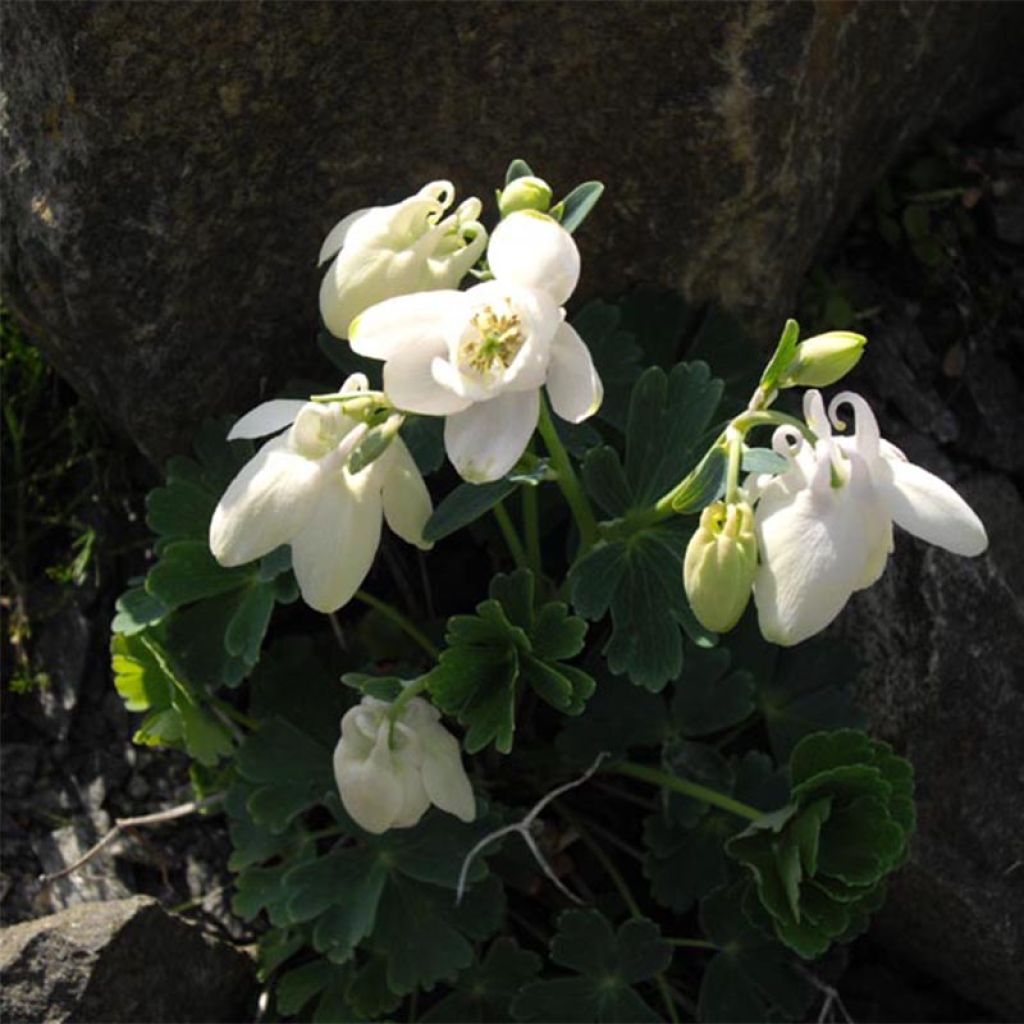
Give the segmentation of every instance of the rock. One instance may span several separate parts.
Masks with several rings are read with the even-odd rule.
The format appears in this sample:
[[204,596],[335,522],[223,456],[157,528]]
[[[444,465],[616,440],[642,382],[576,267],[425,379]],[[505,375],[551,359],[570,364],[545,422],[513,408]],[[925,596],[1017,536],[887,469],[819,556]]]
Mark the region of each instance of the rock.
[[[77,871],[52,883],[41,893],[40,902],[48,911],[65,909],[79,904],[123,899],[132,893],[118,876],[111,855],[117,852],[116,842],[101,855]],[[109,828],[109,817],[102,812],[97,812],[97,827],[78,821],[43,835],[33,836],[32,845],[44,874],[54,874],[79,860]]]
[[231,945],[209,938],[193,925],[163,910],[153,899],[139,896],[124,900],[84,904],[45,918],[0,930],[0,967],[3,1020],[13,1022],[168,1022],[251,1021],[257,992],[254,967],[250,958]]
[[885,577],[874,587],[855,596],[840,623],[867,661],[860,696],[875,735],[888,740],[914,763],[918,780],[919,825],[911,861],[892,881],[886,906],[876,919],[875,935],[906,958],[1009,1020],[1024,1019],[1024,835],[1024,771],[1020,739],[1024,729],[1024,555],[1020,542],[1024,503],[1012,481],[994,473],[954,481],[985,523],[990,537],[990,551],[978,559],[961,559],[902,535]]
[[955,120],[985,104],[1016,79],[1024,7],[1008,4],[588,4],[524,5],[222,4],[23,3],[3,7],[6,105],[3,116],[4,292],[7,301],[68,379],[156,459],[184,449],[199,417],[246,407],[317,364],[320,379],[334,376],[315,353],[318,246],[333,222],[353,209],[402,196],[431,178],[452,176],[462,190],[488,197],[512,156],[524,156],[561,191],[588,175],[608,182],[608,196],[580,239],[585,259],[584,293],[609,293],[637,281],[681,285],[693,300],[720,299],[770,342],[821,244],[836,237],[865,193],[905,143],[941,117]]

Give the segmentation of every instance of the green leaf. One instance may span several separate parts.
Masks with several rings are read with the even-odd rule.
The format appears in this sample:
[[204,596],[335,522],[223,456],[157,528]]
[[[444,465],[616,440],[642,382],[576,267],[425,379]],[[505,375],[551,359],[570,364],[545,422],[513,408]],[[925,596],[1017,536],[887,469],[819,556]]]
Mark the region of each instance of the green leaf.
[[264,584],[254,584],[244,594],[237,609],[228,624],[224,636],[224,645],[229,655],[242,658],[248,665],[254,665],[259,659],[261,648],[270,620],[275,603],[273,590]]
[[692,647],[687,650],[684,671],[674,685],[672,704],[673,719],[681,735],[688,737],[700,737],[726,729],[747,719],[755,710],[755,685],[751,673],[744,671],[730,671],[732,658],[728,650],[721,648],[709,650]]
[[324,801],[326,795],[334,791],[331,751],[281,717],[267,719],[258,731],[248,736],[238,752],[237,764],[240,774],[255,785],[247,803],[252,819],[275,833],[283,832],[298,814]]
[[641,373],[640,350],[633,335],[621,328],[622,312],[619,306],[597,300],[587,304],[572,320],[572,325],[587,346],[604,388],[604,399],[596,416],[624,431],[628,414],[629,398],[634,383]]
[[497,1024],[510,1020],[510,1005],[522,987],[539,973],[542,961],[536,954],[520,949],[513,938],[503,937],[493,942],[482,962],[475,964],[459,975],[455,991],[431,1008],[421,1019],[429,1024],[464,1024],[471,1021],[481,1024]]
[[425,416],[407,416],[401,428],[400,435],[413,458],[421,474],[425,476],[435,472],[443,465],[445,457],[443,438],[444,418]]
[[796,970],[784,948],[751,924],[743,910],[744,887],[741,883],[719,889],[702,902],[700,914],[703,931],[721,950],[709,963],[702,980],[699,999],[699,1020],[707,1022],[743,1022],[769,1020],[802,1020],[817,994],[808,980]]
[[172,542],[162,549],[161,558],[148,574],[146,581],[146,591],[173,609],[198,599],[211,597],[242,586],[254,576],[253,567],[224,568],[217,563],[210,551],[206,540],[185,540]]
[[628,675],[633,682],[655,692],[681,673],[683,662],[681,627],[707,644],[711,640],[696,622],[686,602],[682,582],[682,559],[692,526],[680,520],[673,520],[633,535],[627,540],[598,544],[573,566],[569,578],[574,609],[586,618],[597,620],[610,610],[613,628],[603,650],[612,673]]
[[387,865],[371,850],[342,848],[297,867],[284,876],[284,884],[289,893],[286,912],[290,921],[297,923],[318,919],[313,934],[313,946],[321,952],[330,952],[336,963],[345,959],[362,940],[373,932],[382,892],[388,877]]
[[118,598],[115,606],[116,612],[111,627],[112,632],[120,634],[133,635],[161,621],[170,610],[166,604],[146,591],[143,586],[130,588]]
[[736,318],[713,305],[704,315],[686,354],[687,359],[705,361],[711,368],[713,373],[725,383],[722,414],[733,415],[746,407],[751,394],[758,384],[764,354],[747,336]]
[[862,726],[866,718],[853,702],[854,685],[859,669],[858,660],[848,644],[829,638],[817,637],[794,648],[782,649],[767,643],[761,636],[752,610],[723,641],[732,654],[735,669],[749,671],[757,683],[757,700],[768,730],[773,754],[780,763],[787,761],[794,747],[806,735],[824,729],[828,730]]
[[429,989],[440,981],[454,981],[458,973],[472,963],[474,949],[458,926],[452,892],[397,876],[393,876],[380,901],[377,924],[372,939],[373,948],[386,957],[388,985],[394,993],[405,993],[417,988]]
[[326,987],[334,975],[348,975],[347,969],[338,967],[324,960],[316,960],[284,973],[278,981],[276,987],[276,1005],[279,1012],[289,1016],[296,1015],[317,995]]
[[778,386],[778,382],[783,376],[795,357],[799,340],[799,325],[794,319],[787,319],[782,334],[775,350],[761,377],[761,386],[767,391],[775,390]]
[[629,920],[615,932],[607,919],[595,910],[569,910],[559,916],[557,933],[551,945],[551,960],[576,972],[578,977],[532,982],[524,987],[513,1005],[513,1013],[519,1021],[611,1022],[658,1021],[659,1017],[635,991],[632,985],[649,979],[667,967],[672,957],[672,947],[662,940],[656,924],[643,918]]
[[597,181],[587,181],[575,187],[558,205],[562,207],[561,223],[564,228],[571,233],[578,228],[596,205],[604,191],[604,185]]
[[188,754],[205,765],[212,765],[234,750],[231,738],[221,723],[212,718],[202,709],[184,683],[175,673],[158,638],[151,630],[131,635],[115,635],[112,641],[112,665],[115,686],[129,711],[150,711],[134,738],[135,742],[147,745],[184,746]]
[[146,521],[151,530],[167,541],[180,540],[207,541],[210,521],[219,496],[208,488],[192,481],[178,479],[148,493],[146,501]]
[[250,715],[260,720],[277,717],[286,721],[327,750],[333,750],[340,736],[340,719],[352,702],[351,695],[320,656],[313,642],[307,637],[286,637],[270,645],[250,679]]
[[429,690],[437,706],[447,714],[455,716],[468,730],[464,740],[465,749],[472,755],[493,741],[500,752],[507,753],[512,747],[514,728],[515,684],[519,670],[519,659],[514,646],[494,647],[463,644],[449,648],[442,653],[438,665],[430,674]]
[[693,826],[687,827],[673,824],[660,815],[649,817],[644,823],[644,843],[648,851],[643,867],[644,873],[651,883],[651,894],[657,902],[681,914],[689,910],[697,900],[702,898],[729,879],[728,861],[723,848],[723,842],[742,827],[733,816],[717,811],[712,811],[701,816]]
[[532,687],[544,700],[568,714],[579,715],[595,687],[594,681],[585,671],[561,663],[581,651],[587,625],[569,613],[564,603],[551,602],[534,611],[535,587],[531,571],[523,569],[509,575],[500,574],[491,581],[491,598],[478,605],[474,616],[455,616],[448,621],[447,646],[427,680],[430,692],[440,709],[457,717],[468,730],[463,744],[470,754],[493,742],[503,754],[511,750],[515,725],[514,715],[517,684],[521,682]]
[[392,676],[374,676],[361,673],[350,672],[342,675],[342,682],[363,694],[382,701],[392,702],[401,694],[405,687],[403,680]]
[[506,171],[505,186],[518,179],[524,177],[535,177],[534,173],[531,169],[528,163],[524,160],[517,158],[511,161]]
[[516,490],[519,485],[506,477],[494,482],[478,485],[463,483],[459,485],[441,501],[427,522],[423,532],[425,541],[435,542],[453,533],[484,515],[503,499]]
[[559,750],[574,763],[589,765],[602,750],[615,755],[626,754],[639,747],[656,746],[664,740],[670,721],[664,699],[657,695],[637,688],[622,678],[599,671],[599,682],[583,716],[569,720],[556,741]]
[[677,291],[657,286],[641,286],[632,290],[621,302],[622,328],[636,338],[643,351],[643,362],[656,365],[667,370],[679,360],[682,343],[693,325],[694,313]]

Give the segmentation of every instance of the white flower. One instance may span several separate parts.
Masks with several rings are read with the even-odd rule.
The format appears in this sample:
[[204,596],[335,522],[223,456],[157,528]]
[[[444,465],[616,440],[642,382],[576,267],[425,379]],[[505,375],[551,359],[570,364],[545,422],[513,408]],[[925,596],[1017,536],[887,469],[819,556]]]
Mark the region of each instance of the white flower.
[[448,181],[434,181],[423,187],[417,194],[395,205],[358,210],[338,222],[324,241],[319,258],[320,265],[336,256],[324,277],[320,292],[320,311],[327,328],[338,338],[347,338],[350,322],[368,307],[395,296],[430,290],[455,288],[479,258],[487,242],[487,232],[478,220],[482,205],[476,197],[465,200],[451,215],[441,219],[454,197],[454,186]]
[[[394,532],[409,542],[428,550],[421,532],[432,510],[430,497],[419,471],[402,440],[397,437],[380,457],[354,475],[345,464],[367,428],[344,414],[342,405],[279,400],[262,404],[240,419],[228,434],[229,439],[262,437],[291,425],[287,431],[267,442],[236,476],[217,505],[210,526],[210,550],[223,566],[242,565],[286,543],[291,545],[293,567],[304,601],[324,613],[335,610],[349,601],[369,571],[380,540],[382,515]],[[366,390],[366,377],[357,373],[346,380],[342,392]]]
[[357,353],[384,361],[384,390],[398,409],[446,417],[445,446],[450,459],[462,477],[476,483],[495,480],[507,473],[521,456],[538,421],[540,387],[545,385],[554,411],[564,419],[577,424],[599,408],[604,391],[585,343],[565,320],[562,305],[573,291],[579,276],[579,254],[570,234],[548,216],[520,211],[505,218],[492,235],[487,258],[495,279],[462,292],[444,291],[402,296],[370,308],[351,325],[350,344]]
[[429,702],[417,697],[410,699],[392,724],[389,718],[390,703],[365,696],[360,704],[346,712],[341,721],[341,738],[334,752],[334,773],[345,810],[366,831],[378,834],[390,829],[415,826],[431,804],[467,822],[474,821],[476,810],[472,789],[462,764],[458,741],[439,723],[440,714]]
[[[789,469],[775,478],[758,477],[749,482],[748,498],[758,501],[755,514],[761,563],[753,588],[763,636],[782,645],[793,645],[821,631],[838,615],[854,591],[870,586],[881,576],[892,548],[892,523],[925,540],[960,555],[977,556],[987,548],[987,536],[979,518],[946,482],[908,461],[899,449],[880,438],[877,422],[866,400],[847,391],[832,399],[827,417],[819,391],[805,394],[805,419],[819,440],[812,446],[794,428],[780,427],[775,434],[772,447],[790,460]],[[830,420],[838,428],[844,426],[835,411],[843,404],[851,406],[857,418],[852,436],[832,436]]]

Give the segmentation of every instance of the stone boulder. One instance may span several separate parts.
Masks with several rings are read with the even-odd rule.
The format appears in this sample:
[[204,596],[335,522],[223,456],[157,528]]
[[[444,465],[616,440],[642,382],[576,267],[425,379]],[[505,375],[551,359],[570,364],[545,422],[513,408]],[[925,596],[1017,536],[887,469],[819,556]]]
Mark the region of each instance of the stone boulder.
[[328,227],[349,210],[402,196],[429,179],[450,175],[464,192],[488,197],[511,156],[524,156],[560,190],[593,176],[611,186],[605,202],[581,235],[587,293],[609,293],[639,281],[681,286],[692,300],[717,299],[742,312],[756,332],[773,335],[815,253],[839,230],[903,144],[942,117],[955,119],[982,106],[1014,80],[1019,61],[1024,7],[1010,4],[713,3],[489,4],[139,4],[22,2],[3,6],[4,297],[67,378],[155,459],[184,448],[197,420],[207,413],[242,409],[315,363],[317,249]]
[[224,1022],[253,1020],[258,989],[252,960],[245,954],[224,942],[207,938],[199,928],[167,912],[149,897],[137,896],[130,899],[82,904],[51,916],[5,928],[0,933],[0,1007],[3,1019],[11,1024],[73,1021],[80,1024],[95,1022]]
[[[931,335],[886,296],[887,322],[871,333],[870,356],[855,372],[853,388],[868,395],[879,412],[883,434],[903,449],[911,459],[954,485],[985,522],[991,546],[981,558],[959,558],[896,530],[896,549],[884,576],[874,587],[855,595],[837,624],[864,660],[859,696],[873,734],[888,741],[915,765],[919,821],[909,864],[891,881],[887,903],[873,924],[875,937],[908,961],[1008,1020],[1024,1020],[1024,758],[1024,550],[1020,541],[1024,507],[1020,487],[1024,466],[1019,440],[1024,427],[1020,380],[1009,354],[1024,351],[1024,328],[992,319],[991,312],[967,332],[933,326]],[[954,337],[966,363],[952,388],[946,346]]]

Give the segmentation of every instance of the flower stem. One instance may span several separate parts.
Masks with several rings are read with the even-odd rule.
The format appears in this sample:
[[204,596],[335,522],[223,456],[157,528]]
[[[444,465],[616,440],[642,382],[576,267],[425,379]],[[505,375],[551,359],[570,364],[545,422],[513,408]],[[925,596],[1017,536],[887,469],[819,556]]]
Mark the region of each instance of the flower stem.
[[503,502],[499,501],[493,508],[493,512],[507,546],[517,568],[525,568],[528,563],[527,553]]
[[525,483],[521,488],[523,521],[526,537],[526,544],[528,563],[538,584],[543,573],[540,545],[538,503],[537,491],[535,487]]
[[260,722],[240,711],[227,702],[211,695],[206,698],[212,705],[229,718],[238,724],[250,730],[256,731],[260,726]]
[[[756,426],[771,425],[788,425],[800,430],[804,437],[813,444],[816,440],[816,436],[805,423],[796,418],[780,412],[763,409],[748,409],[734,418],[710,446],[708,451],[729,441],[730,432],[739,432],[740,445],[735,462],[733,454],[736,449],[730,444],[728,448],[728,473],[738,480],[742,455],[742,442],[746,432]],[[630,521],[634,531],[653,525],[675,515],[672,506],[675,496],[687,488],[704,463],[703,458],[689,474],[649,508],[631,517]],[[730,494],[727,485],[727,499]],[[735,487],[732,494],[735,499]]]
[[392,703],[388,711],[388,716],[392,723],[398,719],[407,703],[414,697],[428,689],[428,676],[424,675],[408,683],[399,695]]
[[765,815],[761,811],[708,787],[676,776],[651,766],[625,761],[619,761],[610,766],[606,770],[629,776],[696,799],[752,821],[758,821]]
[[568,454],[560,439],[547,407],[546,399],[541,394],[538,429],[550,456],[553,467],[557,475],[557,480],[575,519],[580,535],[582,552],[592,546],[598,538],[598,529],[596,520],[588,499],[573,468]]
[[713,950],[717,951],[719,948],[715,943],[702,939],[676,938],[666,938],[665,940],[668,944],[676,947],[687,948]]
[[436,660],[439,656],[440,652],[436,645],[403,614],[388,603],[363,590],[357,590],[354,596],[359,600],[377,611],[391,621],[410,637],[418,646],[432,658]]

